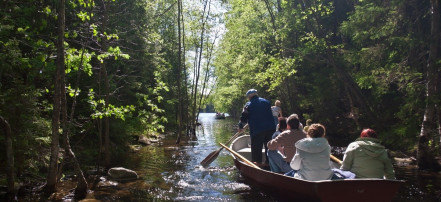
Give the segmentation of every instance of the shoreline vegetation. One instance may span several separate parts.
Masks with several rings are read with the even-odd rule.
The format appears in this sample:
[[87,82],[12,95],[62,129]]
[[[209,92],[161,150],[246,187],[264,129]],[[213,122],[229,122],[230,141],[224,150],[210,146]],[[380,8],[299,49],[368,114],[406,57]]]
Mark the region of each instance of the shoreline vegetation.
[[441,34],[440,1],[318,0],[310,1],[262,0],[159,0],[155,1],[135,0],[102,1],[88,0],[64,1],[19,0],[0,2],[0,131],[0,186],[6,186],[6,192],[15,197],[20,187],[31,190],[36,187],[26,187],[31,181],[45,181],[41,188],[49,196],[56,190],[62,178],[72,171],[78,184],[74,198],[80,200],[86,196],[91,186],[84,172],[91,164],[105,173],[140,138],[145,145],[157,140],[149,136],[163,134],[173,138],[177,147],[189,139],[195,141],[200,113],[205,110],[223,112],[235,117],[239,116],[246,101],[245,93],[249,88],[257,89],[259,95],[273,102],[279,99],[283,114],[297,114],[303,124],[308,119],[326,126],[330,142],[336,142],[336,146],[344,146],[355,138],[363,128],[375,128],[383,145],[397,154],[398,161],[416,163],[419,170],[440,171],[441,139]]
[[[50,195],[47,195],[42,191],[45,183],[45,176],[31,173],[24,174],[19,180],[16,186],[18,189],[16,197],[23,199],[41,199],[46,198],[53,201],[59,201],[73,199],[74,197],[73,191],[77,185],[77,183],[74,170],[68,169],[57,187],[57,191]],[[107,186],[114,187],[119,187],[118,182],[127,182],[127,180],[117,180],[107,179],[108,177],[103,168],[101,168],[99,172],[94,165],[83,165],[87,181],[89,185],[89,189],[93,192],[105,190]],[[174,135],[172,134],[167,134],[165,135],[153,135],[146,139],[140,139],[137,141],[133,141],[132,144],[127,145],[124,155],[130,155],[130,153],[136,153],[143,147],[158,147],[164,144],[163,139],[168,135]],[[417,162],[415,156],[410,156],[400,151],[390,151],[389,153],[394,165],[398,167],[404,167],[408,169],[418,169]],[[341,159],[345,150],[345,147],[332,147],[332,154]],[[0,186],[1,198],[7,198],[6,194],[7,186]],[[93,194],[88,194],[85,199],[94,199],[95,195]],[[185,140],[181,144],[181,146],[189,145]],[[146,145],[145,140],[151,141]],[[437,157],[438,161],[441,161],[441,157]],[[108,180],[103,181],[102,176]]]

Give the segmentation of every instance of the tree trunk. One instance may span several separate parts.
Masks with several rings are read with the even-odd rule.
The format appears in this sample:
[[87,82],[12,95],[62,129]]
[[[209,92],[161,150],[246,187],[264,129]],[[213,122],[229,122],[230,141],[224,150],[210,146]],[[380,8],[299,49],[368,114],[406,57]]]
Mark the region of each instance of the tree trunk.
[[[200,74],[201,63],[202,57],[203,48],[205,32],[205,23],[207,22],[209,15],[211,6],[210,3],[212,1],[208,0],[207,0],[204,6],[204,9],[202,17],[202,27],[200,41],[200,47],[197,69],[196,79],[195,83],[195,87],[193,105],[193,116],[195,116],[194,120],[191,120],[194,122],[194,126],[193,130],[195,130],[198,119],[197,115],[195,115],[199,112],[196,112],[197,106],[197,90]],[[206,7],[208,4],[208,10],[206,18],[204,15],[205,15]],[[195,132],[192,134],[195,135]]]
[[178,19],[177,17],[178,25],[178,80],[177,78],[178,86],[178,132],[177,137],[176,144],[179,144],[180,142],[182,131],[182,116],[183,118],[182,107],[183,102],[182,95],[182,89],[181,85],[182,75],[181,60],[182,56],[181,37],[181,11],[182,9],[181,0],[178,0]]
[[281,0],[277,0],[277,5],[278,13],[281,13],[282,11],[282,9]]
[[359,131],[361,130],[361,126],[358,120],[358,115],[359,117],[358,110],[354,110],[357,108],[354,105],[352,97],[349,93],[349,89],[348,91],[347,86],[345,86],[345,92],[349,102],[350,112],[350,116],[354,121],[357,127],[357,131]]
[[[437,108],[438,120],[438,137],[440,142],[438,144],[439,150],[438,155],[441,155],[441,110],[439,109],[440,107]],[[437,94],[439,95],[440,91],[439,93],[439,89]],[[437,80],[440,82],[441,80]]]
[[15,193],[14,180],[15,182],[14,165],[14,158],[12,142],[12,134],[10,125],[7,120],[5,120],[1,115],[0,118],[0,123],[2,126],[4,130],[5,135],[6,135],[5,139],[6,145],[6,152],[7,168],[6,166],[7,174],[7,183],[8,193],[13,194],[11,193]]
[[[88,189],[88,185],[82,170],[76,157],[70,146],[69,135],[70,129],[66,129],[69,131],[63,132],[64,146],[65,153],[67,158],[65,161],[71,160],[73,162],[75,171],[77,176],[77,185],[75,189],[75,199],[83,199],[86,197]],[[67,124],[71,125],[71,123]],[[71,127],[70,126],[66,126],[69,127]]]
[[88,189],[88,185],[82,170],[76,157],[74,153],[71,148],[68,135],[68,132],[64,133],[63,132],[64,140],[64,146],[65,152],[68,158],[68,159],[72,160],[77,177],[77,181],[78,181],[77,185],[75,189],[75,199],[83,199],[86,197]]
[[[87,182],[85,178],[82,170],[78,162],[74,153],[71,148],[69,138],[69,134],[70,134],[73,115],[73,112],[71,112],[70,122],[68,124],[64,124],[68,128],[64,128],[63,137],[63,144],[65,152],[66,157],[63,161],[69,162],[70,159],[73,162],[75,171],[77,176],[77,181],[78,181],[77,185],[75,189],[75,198],[78,199],[83,199],[86,197],[88,188]],[[64,115],[68,116],[66,112],[65,110]],[[66,120],[63,121],[67,121],[67,119]]]
[[439,164],[435,159],[432,151],[429,146],[429,141],[433,140],[434,135],[439,133],[439,130],[437,130],[437,104],[439,104],[439,100],[436,99],[437,97],[436,93],[438,72],[436,63],[439,59],[439,47],[440,39],[439,35],[440,31],[440,24],[439,20],[440,16],[439,9],[439,0],[431,0],[432,19],[431,20],[431,33],[430,38],[429,57],[427,62],[426,83],[426,104],[425,111],[420,134],[418,145],[417,160],[419,169],[439,170],[441,166]]
[[[103,147],[103,120],[100,118],[97,119],[98,135],[99,149],[97,165],[97,170],[99,173],[100,169],[100,166],[104,165],[102,156],[104,148]],[[101,86],[102,78],[102,69],[100,65],[98,76],[98,94],[101,99],[102,90]]]
[[189,126],[191,131],[190,132],[191,134],[193,130],[192,130],[195,126],[195,121],[194,123],[195,117],[195,108],[193,108],[193,103],[192,103],[196,98],[196,90],[197,82],[196,84],[197,67],[197,63],[198,59],[199,49],[196,47],[194,58],[193,69],[193,79],[191,89],[190,99],[188,103],[190,110],[190,120]]
[[64,39],[65,17],[65,0],[60,0],[58,10],[58,29],[57,50],[56,69],[56,73],[54,81],[54,98],[52,120],[51,151],[49,169],[47,178],[47,182],[45,186],[45,192],[49,193],[53,193],[56,189],[57,175],[58,171],[59,139],[59,131],[61,99],[61,74],[65,71],[64,62]]
[[[105,157],[104,161],[104,165],[106,169],[110,169],[110,163],[111,159],[110,154],[110,121],[108,116],[105,116],[104,119],[104,153]],[[104,64],[101,66],[103,67],[103,71],[105,86],[105,110],[107,110],[109,105],[109,82],[107,74],[106,65]]]
[[[186,61],[185,52],[186,54],[185,37],[185,25],[184,16],[182,10],[181,11],[182,31],[183,35],[182,36],[182,41],[183,55],[182,60],[183,58],[182,64],[184,76],[184,89],[185,95],[184,93],[185,98],[185,102],[184,102],[182,107],[183,109],[183,116],[185,116],[183,119],[184,126],[182,127],[186,129],[187,133],[188,132],[187,127],[188,129],[189,112],[188,114],[189,105],[188,86],[187,74]],[[183,9],[182,0],[180,1],[181,5],[181,9]]]
[[269,13],[270,14],[272,27],[274,32],[278,31],[277,30],[275,18],[275,16],[271,6],[268,0],[264,0],[264,2]]
[[[438,103],[437,107],[438,106],[436,110],[437,110],[438,118],[438,136],[439,140],[438,145],[439,150],[438,151],[438,155],[441,155],[441,69],[438,69],[438,73],[437,82],[435,83],[439,84],[437,86],[436,92]],[[441,44],[441,41],[440,42]]]
[[[110,169],[110,163],[111,159],[110,152],[110,119],[108,116],[104,116],[104,135],[103,133],[104,141],[104,167],[107,169],[105,170]],[[104,110],[107,110],[109,105],[109,100],[110,92],[109,81],[106,67],[106,63],[105,58],[104,60],[100,65],[101,71],[103,75],[104,83],[104,89],[105,103]],[[107,28],[108,20],[108,15],[106,7],[106,1],[102,0],[102,6],[101,8],[103,12],[102,33],[106,32]],[[102,40],[102,44],[101,48],[102,52],[107,52],[108,45],[107,44],[107,40],[106,36],[104,36],[100,39]]]
[[197,118],[199,116],[202,104],[202,101],[208,97],[206,96],[204,96],[205,89],[209,79],[210,66],[212,58],[212,55],[214,48],[215,43],[218,36],[217,37],[217,32],[214,38],[212,44],[211,42],[211,47],[207,46],[209,52],[208,56],[207,61],[205,72],[205,75],[202,88],[202,93],[199,101],[199,105],[197,114]]
[[[64,148],[65,154],[67,158],[62,162],[70,162],[69,160],[73,161],[75,171],[77,176],[77,181],[78,181],[77,185],[75,189],[75,199],[84,199],[87,194],[88,186],[82,170],[71,147],[70,143],[69,136],[71,132],[74,115],[76,104],[76,96],[79,85],[80,77],[82,69],[82,61],[84,57],[84,50],[83,50],[80,62],[80,66],[78,69],[76,81],[76,85],[72,104],[71,108],[71,112],[69,117],[69,121],[68,123],[67,108],[67,102],[65,88],[62,88],[62,94],[61,92],[63,111],[62,109],[63,124],[62,122],[63,130],[63,138]],[[65,74],[63,70],[61,84],[65,87]]]

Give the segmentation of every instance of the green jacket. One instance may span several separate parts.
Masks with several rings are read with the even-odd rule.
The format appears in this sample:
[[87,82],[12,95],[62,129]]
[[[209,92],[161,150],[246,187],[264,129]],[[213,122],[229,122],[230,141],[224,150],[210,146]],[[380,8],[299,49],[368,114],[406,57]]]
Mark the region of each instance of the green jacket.
[[355,173],[357,178],[378,178],[395,179],[393,167],[386,150],[385,147],[380,144],[378,139],[365,137],[356,139],[356,141],[351,143],[347,148],[343,159],[343,163],[341,167],[342,170],[346,170]]

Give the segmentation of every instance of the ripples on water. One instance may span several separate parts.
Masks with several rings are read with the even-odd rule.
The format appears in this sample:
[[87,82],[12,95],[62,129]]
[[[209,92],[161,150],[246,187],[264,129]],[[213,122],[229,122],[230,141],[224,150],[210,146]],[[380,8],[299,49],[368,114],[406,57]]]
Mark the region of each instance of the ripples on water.
[[[251,201],[278,201],[272,196],[264,193],[240,176],[234,165],[232,158],[224,149],[215,161],[207,168],[203,168],[199,163],[210,153],[220,148],[219,142],[225,143],[238,130],[232,127],[238,121],[230,119],[218,120],[214,119],[214,113],[201,114],[199,121],[203,124],[197,128],[197,141],[191,141],[183,146],[175,146],[175,137],[168,137],[159,145],[143,147],[140,151],[128,155],[122,166],[137,171],[141,179],[134,182],[119,183],[107,182],[106,186],[98,187],[94,192],[94,198],[106,201],[112,201],[116,200],[127,201]],[[400,167],[396,169],[398,179],[403,179],[407,181],[406,185],[401,188],[399,194],[394,201],[439,201],[441,182],[440,175],[425,174],[409,168]]]
[[197,141],[191,141],[178,147],[174,145],[175,137],[168,137],[159,145],[143,147],[136,153],[129,154],[125,160],[122,166],[137,171],[141,179],[135,182],[125,183],[120,183],[116,186],[109,185],[105,189],[99,188],[94,193],[96,199],[106,200],[143,201],[162,201],[166,200],[175,201],[230,201],[253,200],[275,201],[270,196],[263,194],[257,190],[250,187],[237,171],[230,155],[226,151],[222,151],[214,162],[211,163],[209,167],[205,168],[199,164],[208,154],[220,148],[219,142],[225,143],[236,131],[233,127],[235,120],[230,119],[218,120],[214,119],[214,113],[201,114],[199,121],[203,124],[197,128]]
[[401,180],[405,180],[406,181],[405,185],[401,187],[395,201],[441,201],[441,173],[435,173],[427,171],[420,171],[416,168],[410,167],[400,166],[402,167],[395,167],[396,177]]

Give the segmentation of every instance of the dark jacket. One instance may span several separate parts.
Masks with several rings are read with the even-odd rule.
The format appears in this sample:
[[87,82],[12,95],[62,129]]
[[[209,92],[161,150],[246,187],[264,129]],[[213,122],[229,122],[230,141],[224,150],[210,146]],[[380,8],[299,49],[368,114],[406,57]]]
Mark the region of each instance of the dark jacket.
[[252,137],[262,132],[270,130],[275,130],[276,126],[274,122],[271,109],[271,105],[269,101],[263,98],[257,97],[259,96],[254,96],[250,101],[246,103],[243,109],[240,120],[239,127],[242,128],[247,123],[249,124],[250,136]]

